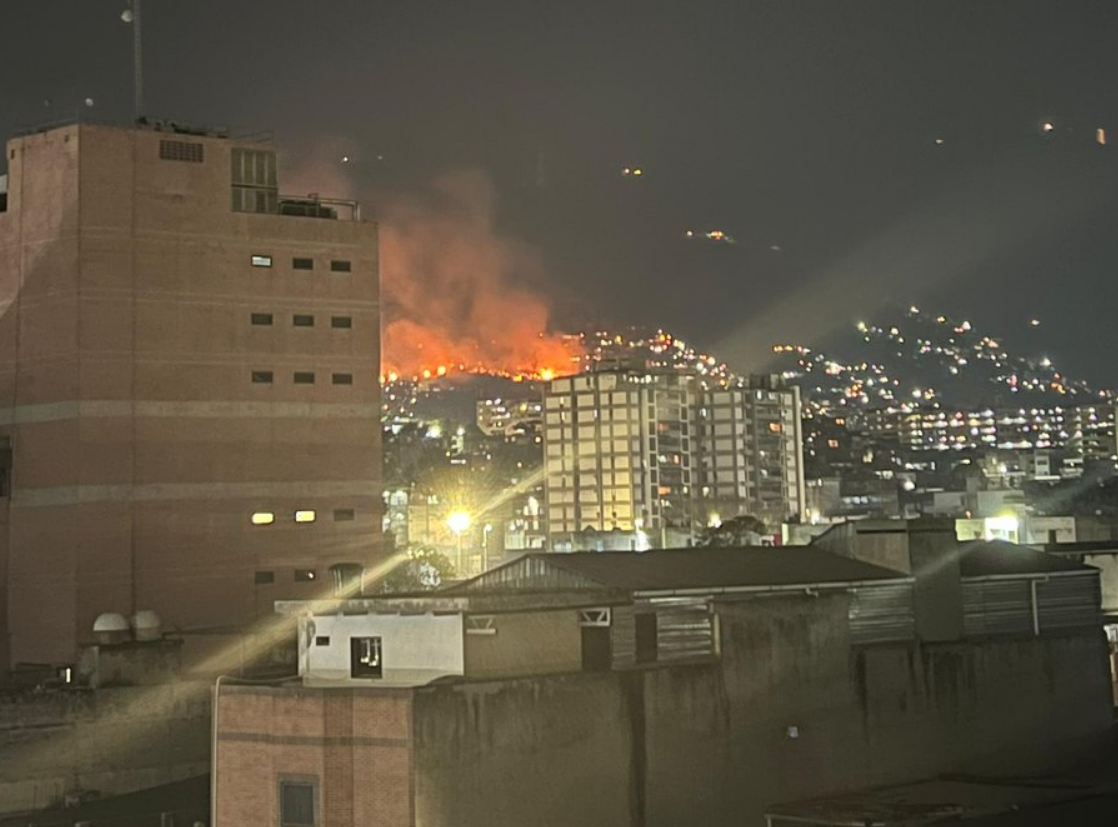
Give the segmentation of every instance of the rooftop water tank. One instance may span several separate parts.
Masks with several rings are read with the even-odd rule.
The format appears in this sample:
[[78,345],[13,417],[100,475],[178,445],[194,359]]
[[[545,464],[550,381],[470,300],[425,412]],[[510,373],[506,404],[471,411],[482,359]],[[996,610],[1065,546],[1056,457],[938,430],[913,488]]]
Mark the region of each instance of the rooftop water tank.
[[154,610],[139,610],[133,615],[132,626],[136,641],[153,641],[160,640],[162,636],[161,619]]
[[94,637],[99,644],[113,644],[125,642],[131,638],[131,627],[123,614],[112,612],[106,612],[98,616],[93,625]]

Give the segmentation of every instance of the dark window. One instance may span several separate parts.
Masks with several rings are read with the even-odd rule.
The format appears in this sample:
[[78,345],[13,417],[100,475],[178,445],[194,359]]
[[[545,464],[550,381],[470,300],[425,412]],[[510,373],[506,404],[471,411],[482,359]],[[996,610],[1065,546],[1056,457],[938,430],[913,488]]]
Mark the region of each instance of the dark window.
[[657,658],[657,617],[655,613],[643,613],[635,615],[636,627],[636,638],[635,645],[637,663],[655,662]]
[[315,380],[315,376],[314,372],[294,372],[293,377],[294,384],[314,384]]
[[329,636],[315,636],[315,646],[329,646],[331,640]]
[[315,827],[316,823],[315,814],[316,784],[312,781],[302,781],[280,780],[280,827]]
[[611,629],[607,626],[601,627],[583,627],[581,631],[582,653],[582,667],[584,671],[608,671],[611,667],[611,642],[610,637]]
[[0,497],[10,497],[11,493],[11,481],[12,461],[13,457],[10,439],[9,437],[0,437]]
[[351,272],[351,262],[346,260],[331,260],[331,271],[347,273]]
[[251,263],[253,267],[263,267],[268,268],[272,267],[272,256],[255,254],[251,256]]
[[273,324],[273,314],[267,313],[251,313],[251,324],[261,326],[269,326]]
[[355,563],[340,563],[329,567],[333,578],[333,587],[335,596],[354,596],[359,594],[363,585],[364,567]]
[[333,316],[331,319],[331,326],[334,328],[347,329],[352,328],[352,317],[346,316]]
[[254,581],[256,585],[272,584],[275,580],[274,571],[255,571]]
[[166,160],[200,163],[204,162],[204,144],[172,140],[161,140],[159,146],[159,159]]
[[310,582],[314,580],[316,576],[314,570],[303,570],[297,569],[294,573],[294,578],[295,582]]
[[307,314],[293,314],[293,326],[310,327],[314,326],[315,321],[313,315]]
[[383,673],[381,653],[382,649],[380,637],[352,637],[351,642],[351,677],[358,678],[381,678]]
[[251,381],[254,383],[272,383],[274,376],[272,371],[256,370],[258,371],[252,371],[251,376]]
[[332,382],[336,385],[353,385],[353,376],[349,373],[334,373],[332,376]]
[[351,509],[335,509],[333,513],[335,521],[351,521],[355,519],[355,510],[350,508]]
[[292,268],[298,270],[314,270],[314,260],[311,258],[301,258],[297,257],[292,259]]

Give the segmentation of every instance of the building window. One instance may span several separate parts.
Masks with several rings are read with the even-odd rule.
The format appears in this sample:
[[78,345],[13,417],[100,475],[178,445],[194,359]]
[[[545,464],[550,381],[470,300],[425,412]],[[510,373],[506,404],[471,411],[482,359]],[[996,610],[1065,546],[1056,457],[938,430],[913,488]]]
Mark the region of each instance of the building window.
[[352,328],[352,317],[346,316],[333,316],[331,319],[331,325],[333,328],[346,329]]
[[310,582],[315,580],[316,575],[314,570],[310,570],[296,569],[294,573],[294,578],[295,582]]
[[269,326],[273,324],[273,314],[269,313],[251,313],[251,324],[258,326]]
[[258,370],[251,372],[251,381],[254,383],[262,383],[269,384],[273,382],[274,376],[272,371]]
[[354,563],[340,563],[329,567],[333,580],[334,596],[344,597],[360,594],[363,582],[364,567]]
[[293,780],[281,779],[279,792],[280,798],[280,827],[316,827],[316,810],[317,786],[315,782],[310,780]]
[[251,256],[251,263],[253,267],[259,267],[268,268],[272,267],[273,261],[272,257],[268,255],[255,254]]
[[180,161],[198,163],[204,163],[204,144],[172,140],[161,140],[159,146],[159,158],[163,160]]
[[353,376],[349,373],[334,373],[332,376],[332,382],[336,385],[353,385]]
[[351,521],[355,519],[355,510],[351,508],[346,509],[334,509],[333,516],[335,521]]
[[330,636],[315,636],[315,646],[329,646],[331,640]]
[[254,583],[257,585],[265,585],[274,583],[275,580],[274,571],[256,571],[254,577]]
[[354,637],[350,639],[351,645],[351,677],[358,678],[381,678],[383,674],[382,653],[382,639],[378,637]]
[[251,517],[251,521],[253,525],[269,525],[273,523],[275,519],[274,513],[261,511],[262,512],[254,512]]
[[240,212],[265,213],[278,213],[278,195],[276,169],[276,155],[274,151],[266,150],[255,150],[234,148],[231,153],[232,210]]
[[313,315],[307,314],[294,314],[292,320],[294,326],[303,327],[313,327],[315,322]]
[[296,270],[314,270],[314,260],[311,258],[303,258],[297,257],[292,259],[292,268]]
[[316,512],[313,510],[297,510],[294,515],[295,523],[308,523],[316,521]]
[[11,476],[13,455],[11,445],[10,437],[0,437],[0,498],[6,498],[11,496]]
[[347,273],[351,272],[351,262],[346,260],[331,260],[331,272]]
[[315,380],[315,376],[314,372],[294,372],[293,377],[294,384],[314,384]]

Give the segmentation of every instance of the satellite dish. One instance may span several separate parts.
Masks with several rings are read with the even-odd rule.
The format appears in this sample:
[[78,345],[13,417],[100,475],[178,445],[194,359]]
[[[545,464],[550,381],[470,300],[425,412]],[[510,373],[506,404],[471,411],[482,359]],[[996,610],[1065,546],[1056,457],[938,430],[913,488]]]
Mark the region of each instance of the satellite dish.
[[94,100],[91,98],[86,98],[84,102],[85,106],[90,108],[94,106]]
[[120,18],[124,23],[129,24],[133,22],[134,18],[133,13],[131,9],[126,9],[121,12]]

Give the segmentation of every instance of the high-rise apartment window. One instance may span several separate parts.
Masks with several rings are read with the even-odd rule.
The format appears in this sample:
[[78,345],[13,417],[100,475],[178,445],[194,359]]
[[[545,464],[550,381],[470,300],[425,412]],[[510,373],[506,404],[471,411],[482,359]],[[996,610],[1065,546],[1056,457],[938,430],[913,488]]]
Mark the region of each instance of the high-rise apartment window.
[[254,577],[254,583],[257,585],[262,585],[273,584],[275,580],[275,576],[273,571],[256,571]]
[[382,651],[382,639],[378,637],[354,637],[350,639],[351,645],[351,677],[358,678],[381,678],[383,674]]
[[294,314],[292,320],[294,326],[305,327],[310,327],[314,326],[315,322],[314,316],[309,314]]
[[272,256],[259,254],[255,254],[251,256],[251,263],[253,267],[259,267],[270,268],[273,264]]
[[276,155],[274,151],[233,148],[231,157],[232,210],[240,212],[269,213],[278,213],[278,191],[276,173]]
[[346,329],[352,328],[352,317],[348,316],[333,316],[331,319],[331,325],[333,328]]
[[293,382],[296,384],[314,384],[315,380],[315,376],[314,372],[307,372],[294,372],[293,377]]
[[269,313],[251,313],[251,324],[258,326],[269,326],[273,324],[273,314]]
[[272,383],[274,379],[274,375],[272,371],[260,370],[254,370],[251,374],[251,381],[254,383],[259,383],[268,384]]
[[353,375],[349,373],[334,373],[332,376],[332,383],[335,385],[353,385]]
[[298,257],[292,258],[292,268],[298,270],[314,270],[314,261],[312,258]]
[[314,522],[316,518],[316,512],[313,510],[297,510],[294,515],[295,522],[300,523],[305,523]]
[[347,260],[331,260],[331,272],[347,273],[351,272],[351,262]]
[[275,514],[272,512],[261,511],[259,512],[254,512],[251,517],[251,521],[253,525],[269,525],[275,522]]
[[294,573],[294,580],[297,582],[310,582],[315,580],[316,575],[314,570],[296,569]]
[[295,780],[281,779],[279,792],[280,800],[280,827],[316,827],[316,809],[317,787],[316,782],[308,780]]
[[334,509],[333,516],[335,521],[351,521],[355,519],[355,510],[351,508],[344,509]]

